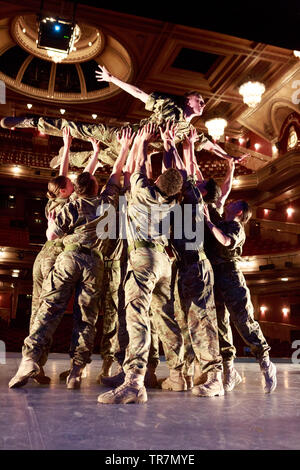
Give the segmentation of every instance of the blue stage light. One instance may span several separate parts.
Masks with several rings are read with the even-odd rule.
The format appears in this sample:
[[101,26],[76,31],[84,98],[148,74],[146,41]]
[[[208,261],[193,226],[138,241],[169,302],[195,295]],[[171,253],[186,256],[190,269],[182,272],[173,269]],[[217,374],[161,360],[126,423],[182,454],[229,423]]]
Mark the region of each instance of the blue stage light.
[[61,27],[60,25],[55,25],[54,29],[56,30],[54,31],[60,31]]

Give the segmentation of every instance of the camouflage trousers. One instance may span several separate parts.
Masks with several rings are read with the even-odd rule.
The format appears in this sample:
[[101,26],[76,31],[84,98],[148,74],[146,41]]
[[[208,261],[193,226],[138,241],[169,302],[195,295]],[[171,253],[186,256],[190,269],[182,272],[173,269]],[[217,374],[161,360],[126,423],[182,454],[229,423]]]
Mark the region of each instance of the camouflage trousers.
[[63,316],[69,302],[75,290],[75,299],[77,319],[76,324],[73,329],[70,355],[75,364],[82,365],[91,362],[95,332],[95,327],[98,315],[102,267],[102,262],[98,255],[93,252],[88,254],[77,251],[64,251],[57,257],[56,261],[44,283],[39,312],[32,325],[29,336],[25,339],[23,349],[23,356],[29,356],[38,363],[52,339],[53,335]]
[[[41,302],[41,297],[46,288],[43,288],[46,279],[58,256],[63,250],[63,246],[62,242],[58,240],[52,241],[47,241],[41,250],[36,257],[33,266],[33,281],[32,302],[30,322],[29,330],[29,334],[31,333],[32,327],[36,318],[39,313],[39,309]],[[46,363],[51,345],[51,341],[45,349],[44,353],[39,362],[42,367]]]
[[236,350],[233,344],[232,331],[230,325],[230,318],[243,340],[251,349],[252,354],[257,358],[261,358],[268,355],[270,348],[265,339],[259,324],[254,318],[254,309],[251,300],[250,292],[247,286],[243,273],[232,263],[224,263],[222,264],[213,266],[215,278],[215,283],[214,290],[217,314],[219,336],[220,350],[223,360],[231,360],[235,358]]
[[123,356],[118,362],[123,362],[124,357],[124,352],[128,343],[128,336],[126,328],[124,308],[125,308],[124,283],[127,270],[127,261],[116,260],[112,261],[104,261],[103,295],[102,299],[103,323],[103,332],[100,347],[100,353],[103,359],[110,357],[118,359]]
[[[45,117],[38,118],[24,118],[21,122],[19,117],[15,127],[37,127],[39,131],[51,135],[63,137],[63,129],[69,127],[72,137],[84,140],[88,140],[92,137],[100,141],[106,148],[99,151],[99,160],[105,164],[113,165],[119,153],[120,148],[120,144],[117,139],[117,134],[123,128],[111,127],[101,123],[94,124],[70,121],[65,119],[56,119]],[[70,152],[70,166],[85,167],[89,158],[92,153],[84,151],[85,152]],[[126,127],[132,128],[134,132],[151,120],[155,120],[153,116],[142,120],[138,123],[130,124]],[[150,142],[150,146],[155,152],[163,151],[163,145],[161,140]],[[189,130],[185,130],[181,136],[181,141],[189,131]]]
[[[133,369],[136,373],[145,374],[149,355],[151,340],[151,325],[149,311],[151,307],[154,326],[162,342],[167,362],[170,369],[182,370],[184,365],[184,355],[182,334],[174,316],[174,300],[172,290],[172,281],[171,262],[167,254],[156,251],[150,248],[138,248],[131,251],[129,257],[130,266],[125,285],[126,323],[129,337],[129,341],[123,366],[125,372]],[[156,299],[151,305],[152,299]]]
[[222,371],[222,360],[219,348],[218,331],[216,313],[213,291],[214,276],[210,262],[206,259],[201,261],[189,263],[187,260],[177,263],[177,277],[179,302],[177,304],[176,317],[181,327],[185,341],[185,370],[186,374],[190,375],[191,365],[194,359],[201,363],[203,374],[211,370]]
[[[121,261],[104,262],[107,267],[105,269],[103,287],[104,291],[103,314],[103,333],[100,348],[100,352],[103,359],[107,357],[115,358],[120,365],[124,363],[126,349],[129,341],[126,324],[125,305],[124,283],[127,271],[127,261]],[[151,341],[148,362],[156,367],[159,363],[159,339],[153,321],[153,316],[150,308],[149,312],[151,329]]]

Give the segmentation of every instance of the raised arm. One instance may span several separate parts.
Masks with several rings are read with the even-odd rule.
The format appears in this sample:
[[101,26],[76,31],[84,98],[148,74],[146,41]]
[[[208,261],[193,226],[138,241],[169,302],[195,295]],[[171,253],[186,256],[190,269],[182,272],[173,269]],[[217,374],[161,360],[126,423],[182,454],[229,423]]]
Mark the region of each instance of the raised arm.
[[141,100],[142,102],[146,103],[150,95],[146,93],[135,86],[121,80],[114,76],[107,70],[105,66],[102,66],[98,65],[98,66],[100,70],[95,70],[97,82],[98,81],[102,81],[114,83],[117,86],[133,96],[134,97]]
[[235,157],[230,155],[220,146],[219,145],[208,140],[203,146],[202,148],[204,149],[212,152],[218,156],[227,160],[232,159],[238,162],[239,162],[243,159],[250,156],[250,154],[244,154],[239,157]]
[[140,172],[147,174],[146,167],[147,158],[148,152],[148,145],[151,140],[155,134],[156,130],[155,124],[153,123],[148,123],[142,128],[139,140],[139,144],[137,158],[135,167],[135,171]]
[[175,139],[177,127],[174,123],[170,126],[170,122],[168,121],[165,129],[163,130],[160,126],[159,128],[164,147],[164,152],[163,167],[166,169],[171,168],[173,165],[181,173],[184,180],[185,181],[187,177],[187,173],[186,168],[176,148]]
[[199,139],[199,137],[196,128],[192,128],[190,133],[183,142],[183,154],[185,166],[187,170],[187,174],[190,176],[195,176],[198,182],[202,182],[204,179],[201,171],[198,165],[195,153],[195,144]]
[[221,188],[222,193],[221,196],[217,202],[217,205],[220,207],[224,205],[229,194],[230,194],[232,187],[233,179],[235,168],[235,162],[233,159],[229,159],[231,160],[228,160],[228,169],[223,182]]
[[206,205],[204,205],[204,213],[205,221],[211,232],[219,243],[220,243],[224,246],[229,246],[231,243],[231,238],[224,234],[223,231],[213,224],[210,219],[209,212],[209,211]]
[[129,151],[130,146],[133,140],[134,136],[131,128],[125,128],[118,134],[117,139],[121,145],[118,157],[115,162],[109,180],[109,182],[114,184],[119,185],[122,172],[124,167],[125,161]]
[[84,170],[84,172],[88,172],[93,175],[99,165],[98,154],[99,154],[100,146],[100,142],[93,138],[91,138],[88,140],[92,143],[93,149],[93,153],[89,160],[87,165]]
[[60,176],[67,176],[69,167],[69,153],[72,140],[72,137],[70,133],[70,128],[68,127],[63,129],[63,138],[64,144],[63,153],[60,166],[59,173]]
[[124,187],[129,187],[130,183],[130,178],[132,174],[133,174],[135,170],[135,166],[138,155],[142,130],[142,128],[140,128],[137,132],[132,145],[123,171],[124,175]]

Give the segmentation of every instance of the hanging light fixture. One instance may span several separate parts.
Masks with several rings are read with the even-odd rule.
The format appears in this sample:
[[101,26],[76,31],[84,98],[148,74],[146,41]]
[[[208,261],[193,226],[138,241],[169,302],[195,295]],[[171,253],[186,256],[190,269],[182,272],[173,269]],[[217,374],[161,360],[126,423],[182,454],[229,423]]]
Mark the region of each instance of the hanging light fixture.
[[243,96],[243,100],[245,104],[246,104],[250,107],[255,107],[261,100],[262,95],[265,91],[265,87],[263,83],[249,81],[241,85],[239,89],[239,93]]
[[209,135],[215,140],[219,140],[222,135],[224,134],[224,130],[227,125],[227,121],[225,119],[221,118],[214,118],[205,122],[205,126],[207,127]]

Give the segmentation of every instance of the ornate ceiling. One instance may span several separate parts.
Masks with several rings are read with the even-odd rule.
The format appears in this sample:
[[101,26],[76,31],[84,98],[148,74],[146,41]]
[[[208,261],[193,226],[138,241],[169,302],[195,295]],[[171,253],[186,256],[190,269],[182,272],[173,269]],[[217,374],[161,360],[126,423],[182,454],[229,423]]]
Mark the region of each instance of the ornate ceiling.
[[[57,115],[61,102],[67,105],[65,118],[91,121],[91,113],[97,113],[100,119],[109,123],[119,123],[138,120],[148,115],[143,104],[111,84],[96,82],[94,72],[98,64],[104,64],[116,76],[136,85],[147,92],[156,91],[181,95],[188,90],[197,90],[202,93],[207,103],[203,118],[193,121],[198,128],[207,131],[203,121],[216,116],[227,119],[226,135],[238,138],[249,129],[271,142],[276,142],[282,117],[299,108],[291,102],[292,82],[300,78],[300,63],[291,50],[205,30],[126,14],[78,4],[75,18],[82,32],[76,50],[71,53],[66,63],[56,64],[50,61],[45,52],[36,47],[37,27],[35,18],[40,8],[40,1],[30,0],[26,4],[26,12],[22,2],[0,2],[0,77],[7,85],[7,106],[1,105],[0,111],[2,115],[25,115],[27,98],[36,99],[30,114]],[[265,84],[266,90],[260,105],[250,110],[244,103],[238,91],[239,86],[248,78],[261,81]],[[61,2],[47,1],[47,6],[55,15],[62,11]]]

